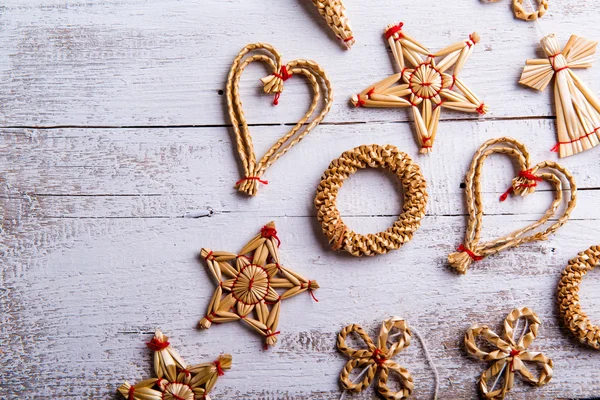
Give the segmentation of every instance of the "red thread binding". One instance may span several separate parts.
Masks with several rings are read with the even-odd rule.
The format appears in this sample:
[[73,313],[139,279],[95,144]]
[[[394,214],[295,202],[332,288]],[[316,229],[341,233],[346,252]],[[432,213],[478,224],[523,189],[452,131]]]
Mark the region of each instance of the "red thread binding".
[[597,133],[600,128],[600,127],[596,127],[594,130],[581,137],[580,138],[565,142],[559,142],[550,150],[553,152],[558,152],[559,150],[559,146],[563,144],[571,144],[577,142]]
[[[387,40],[388,39],[392,37],[395,34],[401,31],[403,26],[403,24],[402,22],[392,27],[385,32],[385,36]],[[405,36],[401,33],[400,33],[398,40],[404,37]]]
[[568,64],[567,66],[562,67],[558,69],[555,69],[555,73],[557,73],[564,70],[569,69],[569,68]]
[[348,38],[343,40],[344,42],[348,42],[354,39],[354,37],[352,36]]
[[457,249],[457,251],[462,252],[464,252],[468,254],[470,258],[474,261],[479,261],[483,260],[483,257],[481,256],[476,255],[475,253],[468,249],[463,245],[461,244]]
[[[522,177],[526,179],[534,181],[533,183],[525,183],[517,185],[517,188],[525,188],[536,187],[538,182],[544,181],[543,179],[537,176],[532,173],[531,169],[527,169],[529,170],[524,170],[519,172],[519,177]],[[514,192],[514,188],[511,186],[507,191],[502,194],[499,198],[501,202],[507,200],[508,196]]]
[[131,386],[128,392],[128,400],[134,400],[134,397],[135,387]]
[[236,186],[247,180],[255,180],[263,184],[268,185],[269,182],[265,180],[263,180],[258,177],[246,177],[236,182]]
[[[287,80],[292,76],[292,74],[288,72],[286,65],[282,65],[279,73],[273,73],[274,76],[280,79],[285,82]],[[281,93],[282,92],[277,92],[274,97],[273,104],[278,106]]]
[[551,150],[549,151],[553,152],[557,152],[556,153],[559,151],[559,147],[561,143],[559,142],[560,143],[556,143],[554,147],[553,146]]
[[[311,296],[315,302],[319,302],[319,301],[314,294],[313,290],[311,287],[311,280],[308,280],[307,286],[307,290],[308,292]],[[304,284],[304,283],[302,283],[301,286],[302,289]]]
[[156,338],[152,338],[152,340],[151,341],[147,343],[147,347],[154,351],[160,351],[165,349],[171,344],[167,341],[163,342],[160,341]]
[[[280,331],[276,331],[276,332],[271,333],[267,335],[266,334],[266,338],[272,337],[277,335],[280,334]],[[264,350],[268,350],[269,345],[265,343],[264,348]]]
[[527,169],[529,170],[524,170],[519,172],[519,176],[524,178],[538,182],[542,182],[543,180],[542,178],[533,174],[531,169]]
[[261,230],[261,236],[264,238],[274,238],[276,239],[278,243],[278,247],[280,246],[281,242],[277,235],[277,231],[275,228],[271,227],[265,225]]
[[372,357],[376,364],[380,367],[387,361],[387,358],[384,357],[383,354],[379,348],[376,348],[373,352],[373,353]]
[[486,114],[485,109],[485,105],[486,104],[482,103],[481,104],[476,110],[480,115],[484,115]]
[[511,361],[510,362],[510,368],[511,372],[514,372],[514,365],[515,357],[519,355],[521,351],[514,349],[510,351],[510,356],[513,357]]
[[221,365],[221,364],[220,360],[217,360],[213,362],[216,367],[218,376],[222,376],[224,375],[224,371]]
[[205,261],[209,261],[207,260],[212,256],[213,252],[214,251],[210,251],[205,258]]

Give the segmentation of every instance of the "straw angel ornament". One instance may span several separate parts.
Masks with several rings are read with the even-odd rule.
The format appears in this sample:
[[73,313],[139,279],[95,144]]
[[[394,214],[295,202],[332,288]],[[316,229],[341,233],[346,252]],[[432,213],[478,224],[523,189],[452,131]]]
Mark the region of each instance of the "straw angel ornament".
[[560,158],[573,155],[592,148],[600,143],[600,101],[572,70],[577,69],[591,68],[596,49],[597,42],[573,35],[561,51],[559,42],[554,33],[541,38],[541,46],[548,58],[528,60],[521,76],[520,83],[540,91],[544,90],[555,77],[554,89],[558,136],[558,142],[553,151],[558,151]]
[[231,369],[232,355],[222,355],[212,362],[188,366],[175,349],[171,347],[167,336],[163,335],[161,331],[157,330],[153,339],[147,345],[154,353],[154,370],[157,378],[147,379],[133,385],[126,381],[117,390],[125,399],[132,400],[210,400],[209,393],[213,388],[219,376],[224,375],[224,371]]
[[488,107],[457,77],[480,38],[477,33],[473,33],[465,40],[434,53],[404,33],[402,29],[403,23],[396,25],[389,25],[385,31],[385,36],[392,51],[399,72],[383,80],[368,87],[360,93],[351,98],[351,102],[357,107],[374,107],[411,108],[414,120],[421,153],[430,153],[435,140],[442,108],[465,112],[477,113],[481,115],[487,113]]

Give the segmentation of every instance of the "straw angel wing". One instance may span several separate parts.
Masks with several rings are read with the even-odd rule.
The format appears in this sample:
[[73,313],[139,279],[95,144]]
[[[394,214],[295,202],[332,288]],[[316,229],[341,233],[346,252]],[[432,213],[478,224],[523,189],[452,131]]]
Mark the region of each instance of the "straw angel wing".
[[572,35],[562,51],[555,35],[551,34],[541,40],[542,48],[549,59],[536,59],[528,60],[521,76],[520,83],[540,91],[544,90],[555,76],[554,91],[557,123],[558,143],[554,150],[558,151],[560,157],[570,156],[592,148],[600,143],[600,103],[598,99],[572,70],[591,68],[598,42]]

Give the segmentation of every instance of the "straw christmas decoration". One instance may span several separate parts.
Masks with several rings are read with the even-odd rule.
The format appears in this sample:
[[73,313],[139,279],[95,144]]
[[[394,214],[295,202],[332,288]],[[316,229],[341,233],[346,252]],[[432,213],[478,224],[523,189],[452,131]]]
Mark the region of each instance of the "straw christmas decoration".
[[553,151],[558,151],[560,157],[570,156],[592,148],[600,143],[600,102],[596,96],[572,70],[592,67],[593,57],[596,51],[597,42],[573,35],[571,37],[562,51],[555,35],[551,34],[544,37],[541,41],[541,45],[548,59],[532,59],[527,61],[519,82],[536,90],[543,91],[555,76],[554,90],[557,124],[558,142]]
[[470,34],[468,39],[457,43],[435,53],[432,52],[407,35],[402,31],[403,23],[396,25],[389,25],[385,31],[385,36],[392,51],[399,72],[383,80],[368,87],[360,93],[351,98],[351,102],[357,107],[411,108],[421,153],[430,153],[435,140],[442,108],[465,112],[484,114],[488,111],[487,107],[458,77],[474,46],[480,39],[477,33]]
[[[524,5],[524,0],[512,0],[513,4],[513,10],[515,17],[527,21],[531,21],[536,20],[541,17],[548,11],[549,5],[548,0],[538,0],[538,9],[534,11],[527,11]],[[482,0],[488,2],[497,2],[500,0]],[[528,3],[530,0],[527,0]]]
[[346,15],[346,9],[342,1],[343,0],[313,0],[313,3],[317,8],[322,17],[325,19],[328,25],[335,34],[337,38],[343,42],[349,50],[355,42],[351,26]]
[[[389,145],[382,146],[373,144],[360,146],[345,152],[337,159],[332,161],[327,170],[323,173],[314,202],[318,212],[317,216],[322,226],[323,232],[327,237],[334,251],[342,249],[355,256],[370,256],[387,253],[388,251],[400,248],[403,244],[411,240],[414,233],[419,227],[424,216],[427,203],[426,183],[419,167],[408,155],[398,150],[395,146]],[[398,177],[404,190],[404,197],[402,213],[392,227],[380,233],[363,235],[357,233],[349,229],[344,223],[336,204],[338,192],[347,178],[358,170],[366,167],[387,169]]]
[[[260,233],[250,240],[238,254],[202,249],[201,253],[218,285],[208,307],[207,315],[199,323],[200,329],[209,329],[213,323],[217,324],[241,320],[260,334],[265,337],[266,347],[274,345],[277,341],[279,316],[282,301],[306,291],[317,301],[313,291],[320,287],[316,281],[307,279],[295,272],[281,265],[278,249],[280,243],[274,223],[270,222],[261,229]],[[285,289],[280,295],[275,289]],[[254,310],[255,318],[250,315]]]
[[[377,391],[385,398],[391,400],[398,400],[408,398],[414,389],[413,379],[409,371],[390,359],[396,355],[402,350],[410,345],[411,337],[411,332],[406,321],[397,317],[384,320],[381,326],[380,332],[376,345],[363,328],[355,324],[347,326],[339,333],[337,341],[337,348],[350,358],[340,374],[340,379],[343,389],[358,393],[370,386],[378,371],[379,377],[377,384]],[[355,332],[366,344],[367,349],[355,349],[348,346],[346,342],[347,336]],[[352,382],[350,376],[354,368],[367,368],[364,378],[357,383]],[[400,390],[396,392],[392,391],[387,384],[390,373],[396,374],[400,382]],[[390,334],[393,329],[399,330],[397,334]]]
[[[560,165],[552,161],[545,161],[532,166],[529,153],[524,145],[514,139],[505,137],[486,141],[475,154],[465,180],[466,190],[466,198],[469,217],[464,243],[458,247],[457,252],[448,255],[449,264],[460,273],[464,275],[472,263],[511,247],[516,247],[525,243],[547,239],[550,234],[554,233],[568,220],[571,213],[576,204],[576,184],[570,172]],[[550,207],[540,219],[526,227],[494,240],[482,244],[480,236],[482,228],[483,210],[483,204],[481,196],[481,178],[483,165],[488,156],[496,153],[508,155],[516,160],[521,168],[517,176],[512,181],[512,186],[501,196],[500,201],[506,200],[511,193],[522,196],[534,193],[536,187],[539,182],[545,181],[551,184],[555,192],[555,197]],[[556,216],[559,207],[564,202],[561,176],[569,182],[570,188],[570,196],[564,210],[554,223],[543,230],[530,234]]]
[[[480,388],[486,399],[500,400],[505,398],[508,391],[513,388],[515,373],[519,373],[523,380],[533,385],[542,386],[546,384],[551,380],[553,372],[553,361],[542,353],[529,351],[528,348],[537,336],[541,321],[533,311],[527,308],[513,309],[504,322],[504,333],[501,337],[495,333],[487,325],[474,325],[467,331],[464,340],[467,351],[480,360],[493,362],[492,366],[480,376]],[[491,350],[480,348],[476,341],[478,337],[485,339],[495,349]],[[535,377],[527,367],[525,362],[535,363],[539,371],[539,376]],[[525,327],[521,331],[518,326],[521,319],[525,320]],[[502,378],[503,382],[500,388],[496,389]],[[517,340],[517,334],[522,331]]]
[[577,257],[569,261],[568,265],[563,272],[558,288],[558,299],[560,311],[566,325],[577,338],[583,343],[600,350],[600,326],[593,325],[587,315],[581,308],[579,294],[580,285],[584,276],[596,267],[600,265],[600,246],[594,246],[583,252],[579,253]]
[[118,391],[125,399],[132,400],[210,400],[209,393],[213,388],[219,376],[223,375],[225,370],[229,370],[231,366],[232,356],[227,354],[219,356],[216,361],[196,365],[188,366],[176,351],[171,347],[167,337],[157,330],[153,339],[147,345],[154,353],[154,369],[156,377],[142,381],[133,385],[126,382],[119,387]]
[[[333,100],[333,94],[330,82],[324,70],[314,61],[299,59],[283,64],[280,53],[269,44],[259,43],[246,45],[234,60],[227,81],[226,92],[228,111],[235,134],[238,152],[244,169],[245,176],[235,184],[235,188],[251,196],[256,195],[259,183],[268,184],[262,177],[266,169],[307,135],[314,127],[318,125],[329,111]],[[274,105],[278,104],[279,98],[284,88],[284,82],[294,76],[305,76],[313,90],[313,99],[305,115],[297,122],[295,126],[276,142],[272,146],[261,159],[257,161],[247,121],[244,114],[240,98],[239,87],[240,79],[246,67],[256,60],[265,63],[273,73],[261,80],[264,86],[264,93],[275,94]],[[321,102],[323,106],[321,111],[313,117]],[[249,53],[263,50],[250,56]],[[324,100],[320,101],[323,94]]]

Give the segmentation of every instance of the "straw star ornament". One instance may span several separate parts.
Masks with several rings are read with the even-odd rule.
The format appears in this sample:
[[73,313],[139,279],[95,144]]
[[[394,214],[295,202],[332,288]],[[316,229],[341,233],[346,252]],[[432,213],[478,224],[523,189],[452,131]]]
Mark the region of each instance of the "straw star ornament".
[[486,114],[489,108],[457,77],[480,38],[477,33],[470,34],[468,39],[457,43],[434,53],[407,35],[402,31],[403,23],[396,25],[389,25],[385,31],[385,36],[392,51],[399,72],[367,88],[350,99],[356,107],[403,108],[411,108],[416,129],[417,138],[421,147],[420,153],[430,153],[435,140],[442,108],[465,112],[477,113],[481,115]]
[[[270,222],[261,229],[260,233],[249,241],[239,254],[202,249],[201,253],[218,285],[209,305],[207,314],[199,323],[200,329],[209,329],[213,323],[223,323],[241,320],[249,326],[265,337],[266,347],[277,342],[279,315],[282,301],[306,291],[317,301],[312,292],[320,287],[316,281],[307,279],[295,272],[281,265],[278,249],[280,243],[274,223]],[[282,289],[282,294],[278,293],[276,289]]]
[[176,351],[171,347],[167,336],[163,335],[161,331],[157,330],[153,339],[147,345],[154,353],[154,370],[157,378],[147,379],[133,385],[126,382],[118,388],[118,392],[127,400],[210,400],[209,393],[213,388],[219,376],[224,375],[224,371],[230,369],[232,359],[231,355],[221,355],[215,362],[188,366]]

